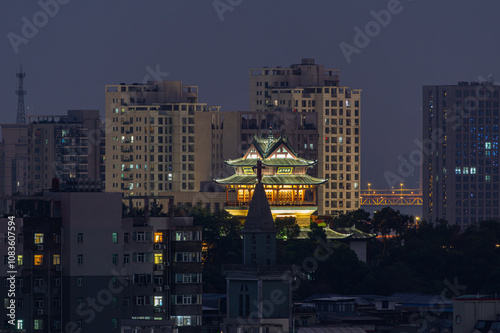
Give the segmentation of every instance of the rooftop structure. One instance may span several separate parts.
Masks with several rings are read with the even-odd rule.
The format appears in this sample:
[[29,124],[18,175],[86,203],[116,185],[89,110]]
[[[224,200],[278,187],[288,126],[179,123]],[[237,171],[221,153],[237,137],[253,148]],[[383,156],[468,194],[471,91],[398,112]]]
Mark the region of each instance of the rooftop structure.
[[234,168],[235,174],[226,178],[213,180],[218,184],[226,186],[226,195],[227,201],[225,209],[233,215],[238,216],[246,216],[249,204],[252,199],[255,187],[259,180],[258,173],[262,174],[260,182],[264,185],[266,197],[269,201],[273,217],[284,215],[297,217],[299,224],[309,226],[309,218],[312,213],[317,210],[316,201],[316,187],[326,182],[328,179],[319,179],[306,174],[307,169],[315,165],[316,161],[307,160],[299,157],[285,135],[274,136],[270,133],[267,138],[255,135],[252,143],[243,157],[232,160],[227,160],[226,164]]

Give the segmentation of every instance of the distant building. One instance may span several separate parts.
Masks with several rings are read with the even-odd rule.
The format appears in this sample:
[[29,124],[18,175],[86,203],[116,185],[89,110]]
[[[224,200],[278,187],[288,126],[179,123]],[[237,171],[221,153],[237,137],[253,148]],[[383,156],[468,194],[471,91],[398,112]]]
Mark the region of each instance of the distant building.
[[[67,182],[84,181],[96,183],[102,190],[104,175],[104,128],[98,110],[69,110],[66,115],[52,115],[24,116],[28,120],[27,124],[17,125],[5,124],[1,125],[2,136],[0,145],[1,157],[2,162],[0,168],[0,196],[23,195],[33,195],[51,188],[53,179],[58,178],[60,190],[65,190]],[[3,200],[1,212],[7,213],[9,209]]]
[[500,298],[483,295],[464,295],[453,299],[453,333],[468,333],[472,332],[481,333],[498,332],[500,329]]
[[[132,329],[148,327],[148,332],[201,332],[202,264],[201,260],[202,242],[201,227],[193,226],[191,218],[154,217],[122,217],[122,199],[120,193],[51,192],[41,197],[34,198],[36,208],[29,215],[34,217],[15,218],[16,258],[16,327],[27,332],[71,331],[88,332],[114,331],[131,332]],[[0,232],[7,239],[7,217],[0,224]],[[16,205],[26,205],[29,199],[19,198]],[[0,291],[7,296],[7,284],[1,284]],[[1,252],[7,254],[7,243],[2,241]],[[5,319],[7,309],[1,307],[0,314]],[[7,276],[5,268],[0,275],[4,280]]]
[[235,333],[243,330],[274,333],[288,332],[292,325],[292,298],[291,281],[286,277],[285,270],[276,265],[276,230],[268,200],[262,183],[258,182],[256,185],[243,230],[243,265],[231,265],[224,268],[227,276],[227,317],[224,323],[223,332]]
[[[18,125],[12,124],[0,124],[1,132],[0,155],[0,195],[5,196],[10,196],[14,194],[27,195],[28,191],[28,126],[22,124]],[[7,207],[2,207],[4,213]]]
[[318,161],[317,170],[313,170],[312,176],[330,180],[323,186],[318,188],[318,215],[328,215],[338,211],[344,212],[360,208],[360,128],[361,90],[340,85],[339,73],[338,69],[327,69],[322,65],[315,64],[315,60],[306,58],[299,64],[293,64],[289,68],[275,67],[252,68],[249,72],[250,87],[249,91],[250,109],[246,119],[241,119],[241,136],[236,137],[248,146],[253,134],[270,128],[284,130],[291,129],[290,137],[296,146],[301,148],[296,150],[300,157]]
[[484,220],[500,218],[499,211],[499,99],[500,87],[492,82],[460,82],[456,85],[423,86],[423,142],[422,146],[423,160],[423,206],[424,218],[433,221],[444,219],[453,224],[457,224],[464,228],[470,225]]
[[[198,86],[185,86],[179,81],[151,81],[145,84],[123,84],[106,86],[105,112],[107,121],[106,142],[106,191],[123,193],[124,197],[133,196],[142,196],[173,195],[177,198],[183,196],[182,203],[194,204],[199,201],[211,203],[211,210],[223,203],[222,195],[200,195],[201,192],[216,192],[215,187],[212,182],[213,178],[222,176],[223,168],[222,149],[222,139],[223,119],[218,107],[210,107],[198,101]],[[141,202],[137,200],[134,205],[140,208]]]

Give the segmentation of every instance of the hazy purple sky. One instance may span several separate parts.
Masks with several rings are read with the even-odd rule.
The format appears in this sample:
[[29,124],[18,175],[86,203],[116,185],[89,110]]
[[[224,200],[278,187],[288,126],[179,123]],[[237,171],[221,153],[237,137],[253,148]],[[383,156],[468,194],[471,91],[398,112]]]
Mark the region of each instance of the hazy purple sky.
[[[151,0],[145,1],[115,0],[59,0],[66,3],[44,23],[41,4],[36,1],[4,1],[0,22],[1,46],[0,69],[0,90],[3,103],[0,122],[15,122],[17,104],[15,75],[19,62],[23,63],[26,73],[26,105],[34,108],[31,114],[63,114],[68,109],[99,109],[103,115],[105,84],[142,82],[150,69],[158,68],[171,74],[166,78],[200,86],[200,101],[213,105],[221,105],[223,110],[248,110],[248,68],[279,65],[288,66],[305,57],[315,58],[317,62],[340,70],[341,82],[354,88],[362,89],[362,187],[369,181],[379,187],[387,187],[384,172],[398,173],[399,156],[406,156],[419,148],[413,141],[421,138],[421,86],[428,84],[455,84],[459,81],[476,81],[491,74],[500,78],[499,1],[431,0],[401,0],[389,24],[374,32],[369,44],[359,50],[348,63],[339,46],[343,42],[354,45],[355,26],[363,30],[374,18],[370,11],[378,12],[394,5],[394,1],[270,0],[219,0],[223,3],[232,3],[231,10],[224,13],[222,22],[213,5],[213,0]],[[20,44],[16,53],[8,37],[10,32],[23,38],[23,17],[32,24],[35,17],[40,27]],[[56,0],[41,0],[48,3]]]

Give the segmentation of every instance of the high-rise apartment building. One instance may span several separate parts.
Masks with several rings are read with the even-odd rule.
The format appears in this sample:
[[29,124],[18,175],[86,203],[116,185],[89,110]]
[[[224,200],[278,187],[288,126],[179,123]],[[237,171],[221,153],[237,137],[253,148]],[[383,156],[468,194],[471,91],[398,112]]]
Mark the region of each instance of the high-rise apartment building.
[[[6,271],[15,271],[15,295],[11,296],[15,303],[14,327],[6,323],[6,328],[17,329],[23,332],[131,332],[148,326],[148,332],[201,332],[202,298],[202,242],[201,227],[193,225],[192,218],[175,217],[122,217],[122,194],[115,193],[51,192],[32,199],[38,205],[28,213],[31,217],[3,218],[0,224],[0,249],[4,254],[3,269],[0,276],[4,282],[9,275]],[[5,297],[12,288],[10,283],[1,283],[0,290]],[[5,320],[10,310],[2,306],[0,313]],[[28,207],[29,198],[18,198],[18,204],[25,203],[23,207]],[[16,243],[14,254],[9,248],[8,239]],[[8,268],[9,261],[13,261],[13,267]],[[10,250],[12,259],[7,255]],[[7,229],[9,225],[16,229]]]
[[48,115],[26,116],[27,124],[16,125],[8,124],[1,124],[1,130],[0,157],[2,162],[0,168],[0,195],[5,196],[16,195],[34,195],[52,187],[52,179],[58,178],[61,189],[65,189],[68,181],[85,180],[100,183],[104,177],[104,128],[98,110],[69,110],[66,115]]
[[76,179],[87,179],[97,182],[102,182],[104,174],[104,129],[98,110],[69,110],[66,116],[32,116],[28,117],[28,170],[28,193],[33,194],[52,187],[52,178],[59,178],[62,190],[68,181]]
[[[340,85],[339,73],[338,69],[327,69],[322,65],[315,64],[314,59],[302,59],[301,64],[293,64],[289,68],[277,67],[267,67],[250,69],[250,111],[263,114],[257,119],[248,119],[247,124],[254,124],[254,132],[261,131],[262,119],[282,112],[288,120],[281,123],[280,129],[288,130],[283,124],[292,123],[297,125],[290,128],[300,128],[302,132],[297,131],[290,137],[290,141],[299,148],[298,153],[304,158],[318,160],[315,177],[330,179],[326,184],[318,189],[318,213],[327,215],[339,211],[343,212],[360,208],[360,128],[361,90]],[[242,119],[242,130],[245,123]],[[301,151],[308,155],[302,156]]]
[[[10,196],[14,194],[28,195],[28,138],[27,133],[28,129],[27,125],[19,124],[0,124],[1,131],[0,154],[0,196]],[[5,213],[4,207],[2,207],[3,212]]]
[[483,220],[499,218],[499,99],[500,87],[489,80],[488,82],[460,82],[456,85],[423,86],[423,142],[422,146],[423,168],[424,217],[430,221],[445,219],[450,223],[459,225],[463,228]]
[[218,107],[209,107],[204,103],[198,103],[198,86],[185,86],[179,81],[151,81],[146,84],[123,84],[106,86],[106,190],[110,192],[121,192],[126,196],[154,196],[162,194],[202,192],[206,186],[212,186],[211,180],[221,175],[223,170],[222,151],[222,116]]

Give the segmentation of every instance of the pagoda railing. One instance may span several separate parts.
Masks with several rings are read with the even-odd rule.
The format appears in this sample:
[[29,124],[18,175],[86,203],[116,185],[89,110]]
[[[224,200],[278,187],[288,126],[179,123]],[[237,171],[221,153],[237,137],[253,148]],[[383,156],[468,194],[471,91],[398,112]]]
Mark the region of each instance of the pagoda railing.
[[[317,204],[313,201],[303,201],[297,200],[295,201],[269,201],[270,206],[316,206]],[[251,201],[227,201],[226,204],[227,207],[238,207],[249,206],[250,202]]]

